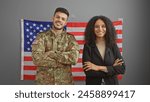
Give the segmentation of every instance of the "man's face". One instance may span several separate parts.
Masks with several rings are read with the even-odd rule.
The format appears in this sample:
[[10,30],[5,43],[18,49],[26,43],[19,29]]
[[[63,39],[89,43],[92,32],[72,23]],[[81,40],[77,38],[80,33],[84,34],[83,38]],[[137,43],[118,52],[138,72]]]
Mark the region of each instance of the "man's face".
[[58,30],[62,30],[64,27],[66,25],[68,16],[64,13],[60,12],[56,12],[53,18],[53,25],[54,29]]

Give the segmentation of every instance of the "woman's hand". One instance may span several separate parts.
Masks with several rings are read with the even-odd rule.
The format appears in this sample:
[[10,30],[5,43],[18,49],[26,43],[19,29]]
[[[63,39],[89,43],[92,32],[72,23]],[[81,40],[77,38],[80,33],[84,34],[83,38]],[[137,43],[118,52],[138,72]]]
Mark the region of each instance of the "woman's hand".
[[83,69],[86,71],[93,70],[98,71],[99,70],[97,65],[94,64],[90,62],[84,62]]
[[112,65],[115,66],[122,66],[123,62],[122,59],[118,59],[120,58],[116,59],[114,64]]
[[83,69],[86,71],[92,70],[97,71],[109,72],[107,70],[107,67],[105,66],[99,66],[92,63],[88,61],[89,62],[84,62]]

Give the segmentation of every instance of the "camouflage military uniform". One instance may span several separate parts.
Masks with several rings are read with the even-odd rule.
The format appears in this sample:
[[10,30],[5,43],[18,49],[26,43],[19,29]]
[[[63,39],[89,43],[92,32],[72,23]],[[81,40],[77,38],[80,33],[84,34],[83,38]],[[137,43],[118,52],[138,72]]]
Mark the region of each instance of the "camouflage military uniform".
[[71,70],[71,65],[72,65],[76,64],[79,56],[79,46],[76,41],[73,35],[69,34],[65,31],[64,31],[60,34],[56,35],[52,30],[48,30],[50,31],[40,33],[34,41],[32,45],[32,53],[33,63],[38,66],[37,69],[36,80],[36,84],[59,84],[57,85],[64,84],[73,84],[73,82]]

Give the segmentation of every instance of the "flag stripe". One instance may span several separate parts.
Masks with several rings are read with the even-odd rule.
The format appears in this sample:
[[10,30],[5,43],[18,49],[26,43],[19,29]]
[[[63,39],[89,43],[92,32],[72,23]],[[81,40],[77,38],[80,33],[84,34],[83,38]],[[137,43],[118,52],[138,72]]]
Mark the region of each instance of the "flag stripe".
[[120,74],[116,77],[120,80],[122,80],[123,76]]
[[116,33],[119,34],[123,34],[122,30],[116,30]]
[[118,43],[122,43],[122,39],[116,39],[117,44]]
[[76,73],[72,72],[72,75],[75,76],[85,76],[84,72],[74,72]]
[[85,28],[87,24],[87,22],[68,22],[67,25],[67,27],[84,27]]
[[77,76],[73,77],[73,81],[74,80],[82,81],[86,79],[86,77],[84,76]]
[[36,70],[37,68],[37,66],[24,66],[24,70]]
[[23,77],[24,80],[35,80],[35,75],[28,75],[24,74]]
[[24,61],[32,61],[32,57],[30,56],[24,56]]
[[79,67],[81,68],[77,67],[79,68],[75,67],[73,69],[72,67],[72,72],[83,72],[83,68]]
[[68,32],[71,34],[75,36],[76,38],[76,36],[80,36],[84,37],[83,34],[84,36],[84,32]]
[[122,28],[123,30],[122,25],[116,25],[115,28],[117,30],[122,30]]
[[117,20],[119,21],[114,21],[113,24],[114,26],[118,25],[122,25],[122,20]]

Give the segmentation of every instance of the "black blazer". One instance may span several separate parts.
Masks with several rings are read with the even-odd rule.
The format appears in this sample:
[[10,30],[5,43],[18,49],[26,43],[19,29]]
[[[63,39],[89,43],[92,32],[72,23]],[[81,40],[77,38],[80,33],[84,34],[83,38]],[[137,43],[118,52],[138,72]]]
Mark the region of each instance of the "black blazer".
[[89,61],[95,64],[95,65],[106,66],[108,71],[107,73],[106,73],[102,71],[94,71],[92,70],[88,71],[84,71],[86,75],[86,84],[89,85],[100,85],[102,82],[102,77],[104,80],[106,85],[112,85],[119,84],[118,82],[117,75],[120,74],[124,74],[125,72],[125,65],[123,62],[122,66],[116,66],[114,67],[113,65],[116,59],[118,58],[122,59],[122,57],[120,53],[119,49],[117,45],[114,45],[113,48],[106,47],[104,58],[104,61],[102,58],[95,43],[91,44],[86,44],[88,43],[84,44],[83,53],[83,65],[84,63],[84,62]]

